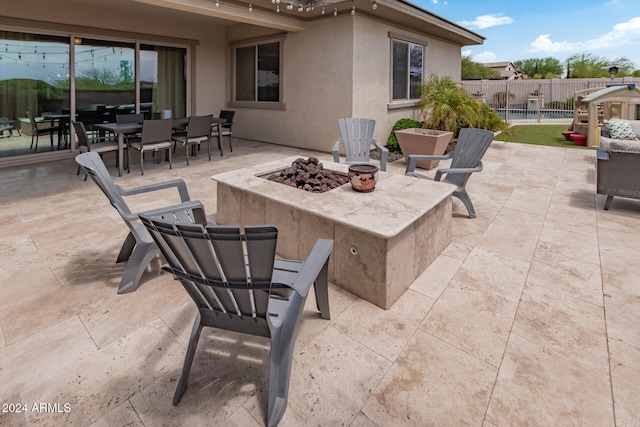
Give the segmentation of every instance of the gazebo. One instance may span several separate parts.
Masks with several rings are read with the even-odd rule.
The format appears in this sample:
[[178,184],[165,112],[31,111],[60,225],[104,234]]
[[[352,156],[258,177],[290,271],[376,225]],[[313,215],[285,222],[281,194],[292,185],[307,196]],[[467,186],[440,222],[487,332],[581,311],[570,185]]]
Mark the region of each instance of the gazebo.
[[[591,147],[599,145],[600,128],[604,125],[603,120],[614,118],[631,120],[637,118],[638,110],[640,107],[640,88],[633,84],[623,84],[621,85],[611,85],[605,88],[589,94],[585,96],[579,101],[575,103],[573,129],[575,132],[587,135],[587,146]],[[580,119],[585,117],[585,115],[580,113],[582,109],[586,109],[586,123]],[[577,91],[575,97],[579,96]]]

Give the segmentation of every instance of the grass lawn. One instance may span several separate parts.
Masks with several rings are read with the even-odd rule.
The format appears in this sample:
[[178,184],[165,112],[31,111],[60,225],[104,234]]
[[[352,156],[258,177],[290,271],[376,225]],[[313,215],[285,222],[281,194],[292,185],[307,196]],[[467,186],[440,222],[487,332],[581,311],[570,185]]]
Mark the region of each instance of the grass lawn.
[[576,146],[573,141],[566,141],[561,132],[566,131],[570,124],[561,124],[545,125],[537,124],[535,125],[516,125],[512,127],[515,137],[506,137],[502,134],[497,136],[494,140],[501,141],[506,141],[530,144],[570,148],[589,148],[582,146]]

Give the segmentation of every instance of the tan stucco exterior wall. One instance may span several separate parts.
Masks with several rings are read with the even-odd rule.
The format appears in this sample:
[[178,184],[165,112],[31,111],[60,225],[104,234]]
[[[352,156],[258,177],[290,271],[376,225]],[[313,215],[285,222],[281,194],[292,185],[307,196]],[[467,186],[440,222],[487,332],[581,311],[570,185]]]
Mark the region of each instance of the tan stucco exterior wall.
[[377,120],[375,137],[384,144],[395,121],[404,117],[419,118],[415,107],[390,108],[391,43],[389,33],[405,33],[426,41],[425,62],[425,77],[433,72],[460,79],[460,46],[429,36],[416,34],[387,24],[375,16],[342,14],[306,22],[304,31],[287,33],[285,37],[282,75],[285,109],[265,109],[230,107],[232,76],[230,42],[278,34],[283,31],[245,24],[219,25],[195,15],[165,13],[157,16],[131,11],[126,13],[107,2],[85,2],[70,0],[56,0],[56,7],[43,8],[40,0],[22,0],[1,11],[2,15],[56,23],[57,29],[62,24],[176,38],[196,40],[194,94],[192,114],[217,114],[223,108],[236,110],[234,135],[238,137],[329,152],[339,135],[337,120],[342,117],[367,117]]

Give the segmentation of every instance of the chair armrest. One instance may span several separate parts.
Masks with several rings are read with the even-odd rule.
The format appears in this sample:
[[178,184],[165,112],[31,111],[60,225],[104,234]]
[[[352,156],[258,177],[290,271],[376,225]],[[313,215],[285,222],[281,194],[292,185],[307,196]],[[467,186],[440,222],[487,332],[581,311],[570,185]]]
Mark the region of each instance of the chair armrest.
[[333,248],[334,243],[333,240],[327,239],[318,239],[291,287],[298,293],[305,298],[309,291],[322,269],[328,261]]
[[405,175],[415,171],[416,162],[420,160],[447,160],[453,157],[453,152],[449,152],[443,156],[427,155],[409,155],[407,159],[407,166],[405,171]]
[[381,153],[380,158],[380,170],[382,171],[386,171],[386,164],[388,157],[389,152],[388,148],[385,147],[380,144],[377,140],[373,139],[370,143],[375,146],[380,152]]
[[339,163],[339,149],[341,142],[342,144],[342,139],[338,139],[340,140],[337,140],[332,148],[332,152],[334,161],[335,163]]
[[141,186],[133,188],[127,189],[120,188],[121,195],[128,196],[146,193],[150,192],[174,187],[178,189],[181,201],[184,202],[189,201],[190,199],[185,181],[182,179],[175,179],[168,181]]
[[434,178],[435,181],[440,181],[441,176],[444,174],[455,174],[457,173],[462,174],[466,174],[470,173],[479,172],[483,170],[483,165],[481,160],[478,166],[474,168],[446,168],[438,169]]

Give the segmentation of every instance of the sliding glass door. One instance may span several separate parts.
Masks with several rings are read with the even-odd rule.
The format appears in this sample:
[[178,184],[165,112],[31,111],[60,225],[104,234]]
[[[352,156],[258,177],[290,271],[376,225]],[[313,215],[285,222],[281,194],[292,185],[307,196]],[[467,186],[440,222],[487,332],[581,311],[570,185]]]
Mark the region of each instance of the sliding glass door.
[[[100,38],[35,34],[26,32],[0,31],[0,158],[47,152],[70,149],[69,123],[72,115],[90,131],[95,123],[114,122],[117,115],[139,111],[149,118],[160,116],[162,112],[169,112],[174,117],[185,117],[187,113],[187,48],[140,43],[135,40],[111,40]],[[38,138],[37,151],[31,141]],[[69,76],[74,76],[73,86]],[[32,122],[27,111],[34,117]],[[73,113],[70,106],[75,105]]]
[[[60,133],[56,130],[36,136],[41,140],[37,151],[50,151],[59,148],[58,137],[62,138],[60,147],[64,147],[65,139],[62,131],[66,124],[60,122],[62,114],[68,112],[70,103],[69,84],[69,38],[65,37],[7,31],[0,31],[0,157],[14,156],[36,152],[30,135],[39,133],[32,127],[47,128],[62,128]],[[33,116],[34,121],[29,120],[29,114]]]

